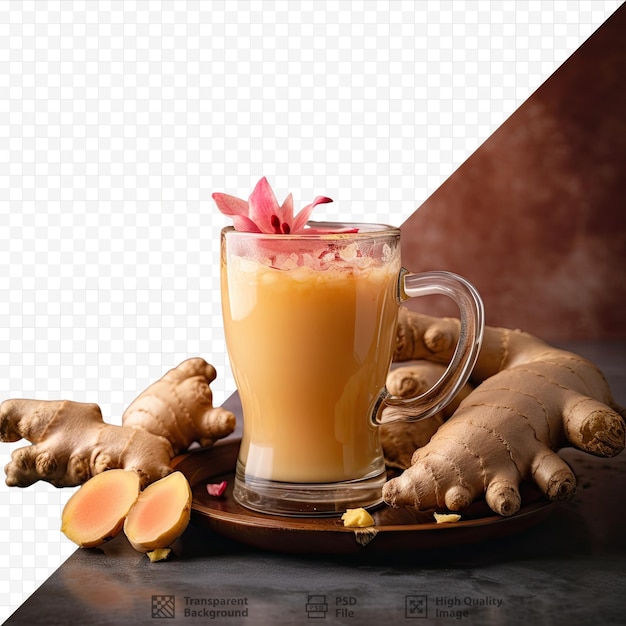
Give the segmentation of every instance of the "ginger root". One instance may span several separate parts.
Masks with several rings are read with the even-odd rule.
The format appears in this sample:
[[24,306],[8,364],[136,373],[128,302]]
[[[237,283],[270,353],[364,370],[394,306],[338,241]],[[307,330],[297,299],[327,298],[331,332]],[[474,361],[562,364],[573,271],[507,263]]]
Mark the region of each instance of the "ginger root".
[[104,423],[99,405],[67,401],[44,401],[25,399],[10,399],[0,403],[0,441],[14,442],[24,438],[33,444],[14,450],[11,461],[5,466],[6,482],[9,486],[25,487],[41,479],[58,487],[75,486],[104,471],[117,468],[136,471],[143,487],[171,473],[170,460],[194,441],[206,446],[231,433],[235,427],[236,418],[231,412],[219,407],[213,408],[210,384],[217,376],[214,367],[201,358],[190,358],[172,369],[138,396],[123,413],[121,426]]
[[186,450],[191,443],[196,441],[202,446],[209,446],[234,431],[236,420],[234,414],[220,407],[213,407],[210,385],[216,377],[215,368],[200,357],[188,359],[169,371],[144,391],[127,407],[122,416],[122,425],[131,427],[144,429],[167,440],[172,445],[172,456]]
[[[392,506],[411,506],[418,509],[443,508],[458,512],[483,495],[493,511],[504,516],[515,514],[521,506],[519,487],[522,481],[533,481],[550,500],[564,500],[572,496],[576,488],[576,479],[570,467],[556,452],[568,444],[597,456],[608,457],[616,455],[625,448],[625,411],[615,403],[603,374],[593,363],[573,353],[553,347],[536,337],[521,331],[486,326],[482,348],[471,378],[472,384],[478,385],[461,403],[452,416],[439,428],[426,445],[417,449],[411,458],[411,466],[383,487],[383,498]],[[458,319],[425,316],[401,307],[394,361],[424,360],[447,364],[455,347],[459,329]]]
[[157,437],[145,430],[104,423],[100,408],[95,404],[66,401],[44,401],[24,399],[10,399],[0,404],[0,440],[7,442],[18,441],[23,438],[31,441],[32,445],[16,449],[12,454],[12,460],[5,466],[6,484],[10,486],[26,487],[41,479],[59,487],[75,486],[106,470],[118,468],[136,471],[145,483],[165,475],[171,471],[169,464],[172,454],[171,444],[167,440]]
[[[473,389],[470,385],[466,384],[452,401],[439,412],[425,419],[410,422],[404,421],[392,421],[388,423],[382,423],[379,428],[379,434],[385,457],[386,467],[390,470],[404,470],[410,466],[412,456],[415,450],[425,445],[439,428],[454,412],[458,407],[462,399],[466,397]],[[446,366],[424,361],[392,370],[387,377],[386,385],[389,393],[396,397],[407,398],[415,397],[432,388],[446,370]],[[386,417],[383,412],[382,420]]]
[[70,498],[63,509],[61,531],[72,541],[82,548],[89,548],[98,546],[118,535],[121,531],[127,514],[138,498],[140,491],[140,481],[137,473],[120,469],[114,469],[94,476],[82,485]]

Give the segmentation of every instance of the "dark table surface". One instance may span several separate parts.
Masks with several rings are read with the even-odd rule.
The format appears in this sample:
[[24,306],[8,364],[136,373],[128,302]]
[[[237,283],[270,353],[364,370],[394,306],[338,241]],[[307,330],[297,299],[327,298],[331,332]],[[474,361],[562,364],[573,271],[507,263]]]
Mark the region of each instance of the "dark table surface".
[[[571,501],[553,506],[551,514],[532,527],[503,538],[489,538],[478,543],[434,550],[328,555],[299,555],[253,549],[223,538],[193,522],[175,547],[173,559],[154,564],[131,548],[122,536],[100,549],[78,550],[4,623],[15,625],[88,624],[92,625],[213,623],[220,624],[455,624],[626,624],[626,509],[623,496],[626,489],[626,452],[612,459],[601,459],[569,448],[562,453],[577,474],[578,492]],[[604,370],[617,401],[626,406],[626,341],[567,343],[563,346],[593,360]],[[235,396],[225,403],[237,408]]]

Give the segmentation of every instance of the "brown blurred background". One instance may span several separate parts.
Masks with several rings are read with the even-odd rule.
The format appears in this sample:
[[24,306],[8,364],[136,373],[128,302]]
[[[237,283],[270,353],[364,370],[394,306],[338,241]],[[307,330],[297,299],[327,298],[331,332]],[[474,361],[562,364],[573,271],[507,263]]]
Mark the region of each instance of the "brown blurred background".
[[[624,3],[402,226],[403,265],[413,271],[444,269],[461,274],[474,283],[485,301],[487,324],[527,330],[547,340],[626,338],[626,7]],[[421,298],[409,307],[436,315],[457,314],[441,298]]]

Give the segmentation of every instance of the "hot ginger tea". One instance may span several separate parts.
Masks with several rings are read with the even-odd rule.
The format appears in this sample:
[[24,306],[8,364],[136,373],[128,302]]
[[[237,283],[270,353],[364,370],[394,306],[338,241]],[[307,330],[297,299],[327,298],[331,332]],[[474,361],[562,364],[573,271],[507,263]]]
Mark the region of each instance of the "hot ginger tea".
[[222,298],[226,336],[232,368],[242,402],[244,427],[240,458],[246,474],[255,478],[294,483],[329,483],[362,479],[384,472],[383,456],[375,427],[370,419],[373,404],[384,385],[391,359],[398,307],[396,291],[400,262],[398,249],[387,246],[375,252],[354,243],[343,245],[318,243],[292,252],[260,248],[240,255],[234,251],[222,260]]

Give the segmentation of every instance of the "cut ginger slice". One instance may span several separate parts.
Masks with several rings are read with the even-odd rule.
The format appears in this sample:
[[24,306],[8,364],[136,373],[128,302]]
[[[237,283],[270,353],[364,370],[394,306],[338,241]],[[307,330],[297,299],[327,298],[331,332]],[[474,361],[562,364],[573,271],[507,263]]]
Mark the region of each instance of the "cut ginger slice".
[[131,545],[140,552],[148,553],[158,549],[169,547],[184,531],[189,523],[191,510],[192,494],[190,486],[185,476],[181,472],[176,471],[149,485],[139,496],[136,502],[129,511],[124,524],[124,531]]
[[68,500],[63,510],[61,530],[68,538],[82,548],[95,547],[115,537],[122,529],[126,515],[137,499],[140,491],[140,479],[138,473],[121,469],[111,469],[95,475],[85,482]]

